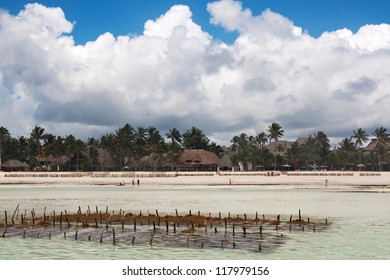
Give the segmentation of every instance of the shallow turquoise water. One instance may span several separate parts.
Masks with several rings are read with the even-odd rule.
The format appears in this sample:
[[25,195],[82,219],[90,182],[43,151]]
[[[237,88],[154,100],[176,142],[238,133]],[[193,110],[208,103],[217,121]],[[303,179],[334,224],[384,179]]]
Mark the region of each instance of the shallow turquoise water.
[[[216,216],[220,213],[225,217],[231,215],[246,215],[253,218],[256,212],[260,215],[264,214],[268,217],[276,217],[279,213],[285,221],[291,215],[297,216],[300,208],[303,216],[315,221],[329,220],[329,224],[326,230],[314,231],[280,231],[284,238],[274,249],[261,251],[244,249],[220,248],[200,248],[199,244],[192,244],[188,247],[169,247],[156,244],[151,247],[147,241],[132,245],[127,239],[120,239],[115,246],[109,242],[88,241],[82,236],[77,240],[70,238],[64,239],[62,233],[53,234],[52,239],[47,239],[47,232],[42,232],[39,238],[30,235],[27,239],[17,235],[0,238],[0,259],[109,259],[117,260],[136,259],[309,259],[331,260],[350,259],[367,259],[371,260],[390,259],[390,193],[369,193],[320,190],[292,189],[284,190],[240,187],[226,188],[195,187],[149,188],[144,186],[140,188],[101,186],[92,187],[24,186],[1,186],[0,191],[0,221],[4,220],[4,210],[10,217],[18,204],[20,213],[29,212],[33,207],[37,215],[42,215],[45,208],[47,213],[54,210],[58,213],[65,210],[75,213],[80,205],[84,212],[89,205],[92,212],[96,206],[100,209],[106,209],[136,213],[154,213],[157,209],[161,215],[174,214],[176,209],[180,214],[201,212]],[[133,234],[131,227],[127,226],[119,235]]]

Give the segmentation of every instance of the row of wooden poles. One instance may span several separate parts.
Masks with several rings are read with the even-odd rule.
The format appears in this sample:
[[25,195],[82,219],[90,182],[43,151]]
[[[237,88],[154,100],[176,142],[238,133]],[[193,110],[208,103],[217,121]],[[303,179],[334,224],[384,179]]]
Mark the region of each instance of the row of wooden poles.
[[[210,212],[208,217],[202,216],[198,210],[198,216],[193,216],[190,210],[187,216],[179,216],[177,209],[175,209],[176,215],[175,217],[168,215],[164,216],[166,233],[169,233],[169,225],[171,224],[173,228],[173,233],[176,233],[181,222],[186,221],[188,230],[183,233],[189,233],[196,228],[204,227],[206,235],[208,231],[208,227],[213,230],[213,221],[217,225],[224,223],[226,233],[229,224],[233,221],[232,230],[232,235],[235,236],[236,232],[236,225],[242,228],[242,236],[246,237],[248,228],[253,228],[254,221],[258,229],[258,235],[263,236],[263,225],[266,224],[274,225],[277,232],[281,223],[280,219],[280,215],[277,215],[276,220],[266,220],[264,213],[260,219],[257,211],[254,219],[248,219],[245,213],[243,218],[238,215],[235,219],[228,212],[228,218],[222,218],[221,212],[219,212],[218,218],[212,218]],[[76,215],[61,211],[58,217],[54,211],[48,216],[46,216],[46,206],[40,222],[33,208],[31,211],[31,221],[33,227],[50,227],[50,223],[54,229],[58,221],[61,230],[65,221],[68,230],[71,226],[71,216],[76,223],[77,228],[81,222],[82,227],[90,227],[89,222],[89,217],[93,215],[94,227],[99,229],[99,224],[103,224],[103,216],[105,219],[105,229],[109,230],[109,224],[118,223],[118,220],[113,221],[114,211],[109,215],[107,206],[104,214],[96,207],[95,215],[92,214],[88,205],[87,213],[82,215],[81,207],[79,207]],[[154,236],[161,223],[161,217],[156,209],[156,214],[152,215],[148,213],[147,220],[147,224],[153,227],[153,232],[149,242],[152,246]],[[289,221],[289,229],[291,232],[293,224],[298,224],[303,232],[306,225],[310,225],[310,219],[307,217],[307,222],[302,219],[301,210],[299,210],[298,219],[294,220],[291,214]],[[5,215],[4,230],[2,236],[4,238],[7,232],[7,227],[15,225],[15,220],[18,220],[19,214],[19,204],[12,215],[11,220],[12,225],[8,225],[8,216],[5,210]],[[134,232],[137,232],[137,225],[143,225],[144,217],[141,210],[138,216],[131,214]],[[23,233],[24,238],[26,234],[26,228],[28,219],[26,209],[24,213],[20,215],[21,221],[20,225],[24,226]],[[121,226],[123,231],[125,225],[125,212],[121,209],[119,212]],[[116,243],[116,236],[115,228],[111,226],[112,232],[112,244]],[[104,228],[100,233],[100,237],[99,241],[103,243],[103,238]],[[313,231],[316,231],[315,223],[311,223]],[[75,235],[75,239],[78,240],[78,231],[76,228]],[[199,223],[199,218],[203,218],[204,223]],[[214,233],[217,234],[218,230],[214,225]],[[134,246],[135,239],[135,235],[132,239],[132,243]],[[64,238],[66,238],[68,233],[64,232]],[[91,235],[89,235],[87,240],[91,241]],[[49,240],[51,237],[51,231],[49,231]],[[326,218],[325,225],[329,224]],[[233,249],[235,246],[235,242],[233,242]],[[205,223],[208,219],[208,225]],[[223,246],[223,240],[220,245]],[[258,246],[260,251],[261,245]],[[39,232],[36,236],[39,237]],[[81,217],[85,215],[85,218]]]
[[[70,228],[70,222],[68,218],[68,214],[66,210],[64,210],[64,214],[61,210],[59,217],[56,216],[56,212],[54,210],[48,219],[52,221],[53,226],[55,228],[57,217],[61,228],[65,216],[65,221]],[[76,221],[78,225],[81,221],[83,225],[88,225],[88,219],[91,214],[90,208],[89,206],[84,220],[81,220],[80,221],[82,214],[83,216],[80,205],[77,212]],[[224,220],[226,225],[228,220],[235,219],[242,219],[238,214],[236,218],[232,218],[229,211],[227,218],[222,218],[221,212],[219,212],[218,220]],[[12,226],[15,225],[15,216],[17,219],[19,210],[19,204],[13,213],[11,218]],[[37,217],[34,208],[31,211],[31,220],[33,225],[35,226]],[[102,211],[99,211],[97,205],[95,214],[99,216],[99,223],[102,224],[103,222],[103,216]],[[105,217],[110,216],[110,222],[105,218],[106,224],[113,222],[111,218],[115,215],[113,210],[112,215],[108,213],[108,208],[106,206]],[[260,219],[257,211],[255,217],[255,221],[266,222],[265,215],[263,214],[261,219]],[[25,209],[25,215],[21,214],[21,225],[27,220],[27,212]],[[303,220],[301,214],[301,210],[299,210],[298,219],[294,221],[302,224]],[[124,218],[125,212],[120,209],[119,214],[122,218],[121,221],[124,225]],[[46,212],[46,208],[45,206],[42,221],[45,224],[47,219]],[[156,210],[156,215],[154,216],[158,218],[158,225],[160,226],[161,217],[159,214],[158,210]],[[7,226],[8,224],[8,218],[7,211],[5,211],[5,219],[4,225]],[[275,223],[277,226],[280,222],[280,215],[277,215]],[[133,220],[134,226],[136,230],[136,215],[130,214],[134,217]],[[139,214],[139,219],[142,226],[142,210]],[[290,215],[289,224],[293,223],[293,215]],[[98,222],[96,216],[94,220],[96,228],[98,226]],[[148,223],[150,226],[150,218],[152,215],[148,213]],[[175,210],[177,219],[179,216],[177,209],[176,208]],[[188,217],[193,216],[191,210],[187,216]],[[245,213],[243,220],[247,221],[248,219]],[[307,218],[307,223],[310,224],[310,218]],[[198,217],[201,217],[200,211],[198,211]],[[209,213],[208,218],[211,219],[211,213]],[[325,223],[327,224],[327,219],[325,219]],[[169,220],[166,220],[167,225]],[[156,221],[153,221],[154,226]],[[169,217],[167,214],[165,217]]]

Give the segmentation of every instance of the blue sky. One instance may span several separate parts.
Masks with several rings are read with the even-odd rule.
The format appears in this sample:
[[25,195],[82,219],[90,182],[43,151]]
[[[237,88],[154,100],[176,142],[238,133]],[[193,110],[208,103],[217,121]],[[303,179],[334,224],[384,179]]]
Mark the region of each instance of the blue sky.
[[278,122],[285,131],[284,137],[291,140],[322,131],[326,133],[335,146],[341,138],[352,136],[353,131],[361,127],[371,136],[376,127],[390,128],[388,113],[390,99],[390,0],[323,1],[295,0],[217,0],[213,1],[197,0],[133,1],[73,0],[28,2],[23,0],[0,0],[0,126],[6,127],[13,136],[28,136],[35,125],[43,126],[48,134],[63,135],[73,134],[82,139],[104,135],[128,123],[135,127],[155,126],[164,135],[169,129],[176,128],[182,133],[194,126],[202,130],[213,141],[228,146],[233,136],[243,133],[254,135],[265,131],[272,122]]
[[[149,19],[154,20],[167,11],[172,6],[176,4],[183,4],[189,6],[193,14],[193,21],[202,26],[203,30],[211,34],[215,38],[220,39],[227,43],[232,43],[237,36],[236,32],[228,32],[222,28],[209,23],[210,17],[205,6],[212,0],[165,0],[161,1],[151,0],[134,1],[130,0],[42,0],[37,2],[49,7],[61,7],[65,13],[66,18],[71,22],[77,22],[72,33],[77,44],[83,44],[87,41],[95,40],[100,35],[106,32],[111,32],[114,36],[132,34],[142,34],[145,21]],[[362,26],[366,24],[390,23],[390,1],[386,0],[278,0],[242,0],[243,7],[251,9],[253,14],[257,15],[268,8],[287,17],[297,25],[308,31],[310,35],[317,37],[326,31],[334,31],[338,29],[347,28],[355,32]],[[23,0],[0,0],[0,7],[6,9],[15,14],[22,10],[25,4],[35,2]]]

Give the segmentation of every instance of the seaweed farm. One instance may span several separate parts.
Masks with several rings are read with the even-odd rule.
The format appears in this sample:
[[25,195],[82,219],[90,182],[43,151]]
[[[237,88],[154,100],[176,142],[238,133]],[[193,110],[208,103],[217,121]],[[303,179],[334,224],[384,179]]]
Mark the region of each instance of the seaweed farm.
[[10,186],[0,188],[0,259],[6,260],[25,259],[29,260],[54,259],[77,260],[81,259],[96,260],[165,260],[212,260],[309,259],[333,260],[348,259],[390,259],[388,247],[383,244],[390,244],[390,222],[387,214],[390,210],[389,193],[365,193],[299,189],[289,190],[236,187],[226,188],[215,187],[199,188],[184,187],[136,188],[101,186],[54,187],[44,186]]
[[96,206],[93,212],[88,205],[84,212],[80,206],[77,213],[68,213],[67,210],[47,213],[45,208],[42,216],[37,216],[34,209],[21,211],[18,205],[12,214],[5,211],[1,225],[3,229],[2,238],[59,239],[66,239],[90,242],[135,245],[144,245],[171,248],[224,249],[239,249],[262,253],[270,253],[287,242],[294,237],[294,232],[320,232],[326,230],[330,225],[327,219],[320,221],[314,221],[302,216],[300,209],[297,215],[292,215],[284,221],[280,215],[261,215],[257,213],[250,218],[247,214],[237,215],[229,214],[224,218],[221,213],[216,217],[209,214],[205,215],[199,212],[195,213],[179,214],[176,209],[174,215],[160,215],[157,209],[154,213],[127,213],[121,209],[117,211],[106,208],[102,211]]

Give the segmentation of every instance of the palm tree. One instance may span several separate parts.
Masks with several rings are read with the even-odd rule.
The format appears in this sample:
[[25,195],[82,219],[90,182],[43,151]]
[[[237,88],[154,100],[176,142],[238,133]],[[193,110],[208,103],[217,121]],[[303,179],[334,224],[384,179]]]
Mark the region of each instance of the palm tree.
[[191,130],[187,130],[183,135],[183,147],[187,149],[203,149],[207,150],[208,149],[209,141],[210,141],[205,135],[202,130],[199,129],[195,127],[192,127]]
[[359,128],[355,131],[356,130],[353,130],[353,134],[355,134],[350,138],[356,139],[355,141],[355,145],[358,147],[362,147],[363,143],[367,142],[368,140],[368,136],[363,128]]
[[164,140],[160,134],[160,132],[154,127],[149,127],[146,132],[147,132],[146,145],[148,148],[150,153],[154,153],[158,152],[161,153],[164,145]]
[[80,154],[81,152],[85,152],[87,146],[82,140],[78,139],[77,139],[74,144],[73,148],[75,153],[76,153],[76,171],[79,171],[79,160]]
[[18,153],[18,159],[24,161],[26,161],[28,157],[28,153],[29,147],[28,139],[26,137],[22,136],[21,135],[18,139],[17,147]]
[[232,143],[231,150],[236,153],[234,155],[234,160],[237,164],[241,163],[244,170],[248,170],[249,152],[248,154],[249,148],[249,142],[250,144],[249,138],[246,133],[241,133],[241,134],[237,136],[236,134],[231,141]]
[[368,136],[365,131],[361,128],[359,128],[355,131],[356,130],[353,130],[353,134],[355,134],[350,138],[355,139],[355,145],[358,149],[359,153],[359,163],[361,166],[362,160],[362,149],[363,143],[367,142],[368,140]]
[[263,132],[259,133],[255,138],[255,141],[258,145],[260,148],[260,150],[262,150],[264,146],[268,141],[268,139],[267,135]]
[[9,140],[10,136],[10,134],[8,130],[4,127],[2,127],[4,126],[0,127],[0,167],[2,163],[2,147],[5,142]]
[[298,169],[299,165],[299,161],[304,151],[302,145],[296,142],[294,142],[288,150],[287,153],[287,157],[289,161],[290,164],[296,169]]
[[268,130],[268,135],[267,135],[270,141],[274,140],[275,144],[278,140],[278,139],[284,135],[284,131],[283,131],[281,126],[278,123],[274,122],[269,126],[268,127],[267,132]]
[[340,147],[339,148],[339,149],[342,153],[344,160],[344,170],[346,170],[347,166],[347,162],[350,161],[351,158],[354,153],[356,148],[354,144],[350,138],[344,138],[338,143]]
[[315,143],[318,148],[318,153],[320,157],[322,166],[323,165],[326,164],[329,153],[330,145],[329,140],[327,136],[324,132],[320,131],[319,131],[313,135]]
[[376,128],[373,134],[376,138],[377,142],[376,148],[378,159],[379,172],[380,171],[382,171],[382,155],[385,154],[386,151],[388,147],[387,144],[387,142],[389,139],[390,134],[388,133],[386,128],[380,127],[381,128]]
[[37,155],[41,154],[40,153],[40,145],[41,145],[40,141],[44,138],[44,128],[43,128],[39,126],[35,126],[31,133],[30,138],[36,146],[37,148]]
[[171,130],[170,128],[168,133],[166,133],[167,138],[171,139],[171,143],[175,143],[174,142],[178,143],[182,143],[182,137],[180,133],[176,128],[172,128]]
[[107,150],[111,151],[112,143],[113,135],[111,134],[106,134],[102,136],[101,136],[99,140],[99,145],[102,150],[101,155],[102,153],[101,163],[101,167],[100,167],[102,171],[105,171],[105,165],[106,161],[105,156],[105,151]]
[[305,142],[302,146],[303,150],[303,158],[304,156],[306,166],[312,165],[315,166],[317,162],[320,158],[318,150],[318,145],[317,147],[316,142],[312,135],[309,135],[309,136]]
[[134,129],[128,124],[126,124],[126,125],[118,129],[113,136],[113,141],[115,144],[115,149],[114,151],[118,159],[119,163],[120,170],[122,170],[125,158],[128,158],[132,149],[134,140]]
[[[277,143],[278,139],[284,135],[284,132],[279,124],[275,122],[273,122],[268,128],[267,130],[269,134],[267,135],[270,141],[270,143],[273,139],[276,147],[276,141]],[[275,153],[274,169],[276,170],[277,162],[277,154]]]

